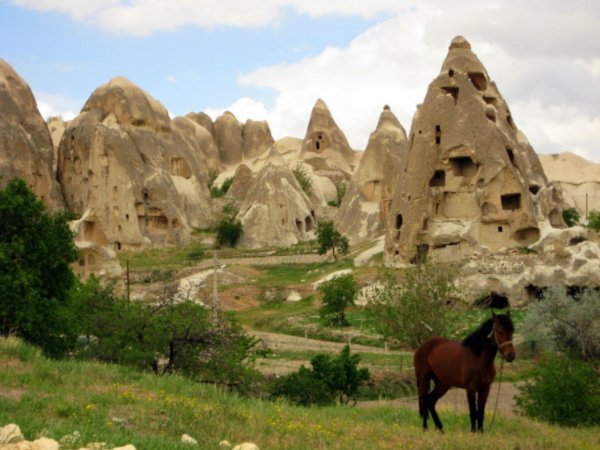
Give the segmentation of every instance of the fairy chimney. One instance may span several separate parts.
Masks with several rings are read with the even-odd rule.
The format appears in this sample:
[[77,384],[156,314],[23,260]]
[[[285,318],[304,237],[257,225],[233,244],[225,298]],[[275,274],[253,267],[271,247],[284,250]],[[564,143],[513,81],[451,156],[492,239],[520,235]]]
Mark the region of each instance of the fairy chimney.
[[336,224],[339,231],[347,237],[351,243],[357,243],[370,238],[379,233],[384,231],[387,217],[397,184],[398,174],[400,174],[408,152],[408,141],[403,127],[386,104],[380,116],[376,129],[371,135],[365,152],[354,174],[341,204],[336,219]]
[[35,194],[52,210],[64,209],[63,198],[53,168],[55,164],[54,149],[48,128],[37,107],[36,101],[29,86],[14,70],[6,61],[0,60],[0,187],[4,185],[11,179],[15,177],[23,178]]
[[429,86],[424,102],[418,108],[411,127],[407,162],[398,182],[388,218],[385,246],[386,261],[393,263],[419,260],[428,254],[438,260],[455,260],[468,255],[480,245],[494,251],[504,248],[531,245],[552,227],[563,227],[560,194],[549,185],[537,156],[514,122],[507,104],[469,44],[462,36],[453,39],[439,75]]

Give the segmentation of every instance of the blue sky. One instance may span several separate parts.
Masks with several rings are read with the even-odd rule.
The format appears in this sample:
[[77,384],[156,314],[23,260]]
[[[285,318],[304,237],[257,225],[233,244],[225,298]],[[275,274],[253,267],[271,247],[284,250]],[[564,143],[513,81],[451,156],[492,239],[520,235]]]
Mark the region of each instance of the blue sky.
[[240,119],[268,119],[275,138],[304,135],[311,109],[318,97],[324,99],[354,148],[364,148],[384,104],[389,104],[408,131],[416,105],[423,100],[428,85],[437,75],[451,39],[460,33],[466,37],[510,105],[516,122],[539,153],[571,151],[600,162],[600,2],[581,0],[567,2],[555,0],[540,1],[506,0],[502,2],[459,0],[450,3],[443,0],[328,0],[0,0],[0,55],[31,85],[43,115],[61,114],[68,118],[77,113],[94,89],[115,76],[125,76],[163,103],[172,114],[181,115],[191,111],[206,111],[214,118],[228,108]]

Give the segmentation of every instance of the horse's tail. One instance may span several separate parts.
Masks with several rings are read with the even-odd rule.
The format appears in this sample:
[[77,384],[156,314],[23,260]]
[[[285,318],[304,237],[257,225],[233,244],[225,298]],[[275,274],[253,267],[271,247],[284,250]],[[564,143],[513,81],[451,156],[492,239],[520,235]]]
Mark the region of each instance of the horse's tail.
[[427,359],[427,352],[425,348],[428,344],[425,343],[415,351],[413,360],[416,378],[418,392],[419,406],[419,415],[425,419],[427,417],[428,411],[426,403],[426,398],[429,392],[431,377],[431,371]]

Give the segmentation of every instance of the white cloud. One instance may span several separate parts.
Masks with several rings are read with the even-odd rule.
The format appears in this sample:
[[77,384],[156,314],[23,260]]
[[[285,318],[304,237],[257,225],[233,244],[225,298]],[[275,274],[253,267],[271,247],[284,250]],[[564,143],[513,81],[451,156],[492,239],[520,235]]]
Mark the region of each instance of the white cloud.
[[70,120],[77,116],[85,101],[67,98],[60,95],[52,94],[42,92],[38,92],[34,93],[39,111],[44,119],[59,116],[64,120]]

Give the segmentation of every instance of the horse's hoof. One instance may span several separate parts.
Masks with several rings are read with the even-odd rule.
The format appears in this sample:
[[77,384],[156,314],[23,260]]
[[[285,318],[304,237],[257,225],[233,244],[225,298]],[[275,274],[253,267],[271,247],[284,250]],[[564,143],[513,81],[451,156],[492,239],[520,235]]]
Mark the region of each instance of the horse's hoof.
[[437,430],[440,434],[444,434],[444,432],[443,428],[438,428]]

